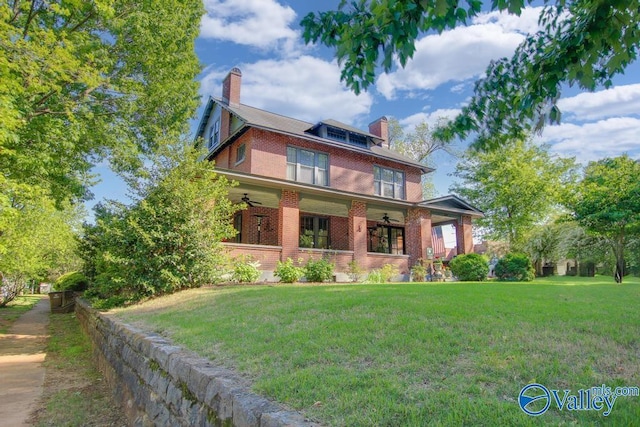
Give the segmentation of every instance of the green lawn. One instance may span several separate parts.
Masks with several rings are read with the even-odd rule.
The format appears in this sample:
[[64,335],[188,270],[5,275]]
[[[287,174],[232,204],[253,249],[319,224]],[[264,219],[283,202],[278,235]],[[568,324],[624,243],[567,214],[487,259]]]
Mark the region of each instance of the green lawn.
[[145,324],[206,357],[233,367],[253,379],[255,391],[300,410],[312,418],[328,425],[476,425],[601,424],[630,425],[640,420],[640,397],[619,397],[609,417],[595,411],[561,411],[553,406],[543,416],[533,418],[523,413],[516,402],[521,388],[535,381],[551,389],[583,389],[604,384],[608,386],[640,386],[640,281],[634,278],[619,286],[609,278],[563,278],[540,279],[532,283],[467,283],[299,286],[289,285],[239,287],[191,290],[118,311],[123,320]]

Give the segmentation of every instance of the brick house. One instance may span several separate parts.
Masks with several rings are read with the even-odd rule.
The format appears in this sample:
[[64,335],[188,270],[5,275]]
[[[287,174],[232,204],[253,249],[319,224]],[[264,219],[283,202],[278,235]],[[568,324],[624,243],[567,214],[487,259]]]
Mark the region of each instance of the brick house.
[[235,67],[224,80],[222,98],[209,98],[196,134],[209,149],[208,159],[215,162],[215,170],[240,184],[230,189],[229,196],[233,202],[245,201],[247,208],[237,213],[233,223],[238,233],[234,241],[224,243],[233,256],[247,253],[260,262],[264,280],[272,280],[277,260],[318,258],[327,255],[336,265],[337,280],[346,280],[349,262],[355,260],[362,269],[369,270],[391,264],[397,266],[404,279],[408,279],[411,266],[421,258],[427,258],[428,248],[432,248],[432,227],[447,224],[455,224],[458,254],[473,251],[472,218],[482,216],[481,212],[456,196],[448,196],[422,201],[421,176],[434,170],[388,149],[387,119],[383,117],[370,124],[367,132],[333,120],[325,120],[314,124],[240,104],[241,72]]

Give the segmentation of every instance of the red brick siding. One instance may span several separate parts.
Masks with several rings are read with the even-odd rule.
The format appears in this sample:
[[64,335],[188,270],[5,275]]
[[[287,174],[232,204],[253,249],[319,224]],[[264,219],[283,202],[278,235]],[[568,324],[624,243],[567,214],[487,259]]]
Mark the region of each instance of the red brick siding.
[[464,254],[473,252],[472,220],[470,216],[466,215],[462,215],[461,222],[456,220],[456,230],[457,250],[458,254]]
[[243,255],[251,256],[256,261],[260,262],[259,270],[264,271],[274,271],[281,256],[281,248],[276,246],[272,247],[256,247],[246,246],[229,243],[225,243],[224,246],[228,249],[230,257],[237,257]]
[[301,248],[299,252],[299,259],[302,259],[303,266],[310,259],[318,260],[324,258],[335,264],[334,273],[340,272],[345,273],[349,271],[349,264],[353,258],[353,253],[349,252],[334,252],[330,250],[319,250],[315,249]]
[[361,202],[353,201],[349,214],[348,222],[349,226],[349,250],[354,251],[354,259],[361,268],[366,268],[367,258],[366,260],[368,238],[366,214],[366,204]]
[[386,264],[395,265],[398,269],[399,274],[409,274],[409,260],[407,256],[384,254],[375,254],[369,253],[366,259],[366,263],[363,267],[370,271],[370,270],[382,268]]
[[224,169],[229,169],[229,147],[226,147],[218,153],[214,159],[214,167]]
[[418,259],[426,257],[426,248],[432,245],[431,228],[431,216],[429,211],[421,209],[410,208],[408,212],[406,223],[405,236],[405,243],[406,253],[411,256],[409,261],[410,265],[414,265]]
[[337,250],[349,250],[350,246],[349,244],[350,236],[349,223],[349,219],[344,217],[330,217],[330,248]]
[[279,209],[279,218],[281,219],[278,225],[278,243],[282,248],[282,257],[284,261],[289,257],[296,259],[298,255],[299,233],[299,215],[298,192],[287,190],[282,190]]
[[250,207],[242,211],[242,239],[241,243],[254,244],[258,244],[258,217],[255,215],[267,215],[262,220],[260,235],[260,245],[278,245],[278,209],[269,208],[256,206],[252,208]]
[[239,141],[246,140],[252,141],[247,147],[252,152],[251,156],[261,160],[251,163],[249,172],[253,174],[277,178],[286,179],[286,147],[290,145],[326,153],[329,155],[330,169],[329,173],[330,187],[336,189],[369,195],[373,195],[373,164],[404,171],[406,184],[405,183],[406,201],[422,201],[422,189],[420,181],[421,173],[419,169],[400,164],[389,160],[380,159],[374,156],[304,140],[296,137],[284,135],[254,128],[241,137]]

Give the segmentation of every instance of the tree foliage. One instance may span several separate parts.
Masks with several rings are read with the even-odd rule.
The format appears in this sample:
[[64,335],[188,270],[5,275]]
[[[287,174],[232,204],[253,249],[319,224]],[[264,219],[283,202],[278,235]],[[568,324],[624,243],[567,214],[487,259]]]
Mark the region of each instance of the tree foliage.
[[[638,1],[610,0],[545,0],[545,6],[540,18],[541,30],[527,37],[511,57],[491,62],[483,78],[476,83],[474,96],[453,123],[438,133],[444,139],[477,135],[477,147],[494,147],[515,139],[522,139],[534,129],[539,129],[547,122],[559,122],[561,113],[556,104],[563,84],[576,85],[583,89],[592,91],[601,86],[610,87],[612,77],[623,72],[637,57],[640,41]],[[414,55],[416,39],[428,32],[439,32],[465,24],[484,7],[518,15],[531,0],[495,0],[491,2],[476,0],[456,1],[446,0],[426,1],[356,0],[351,2],[342,1],[337,11],[311,13],[302,20],[305,41],[319,42],[333,48],[342,67],[341,79],[357,93],[374,83],[379,65],[387,72],[393,68],[395,57],[401,67]]]
[[[405,133],[402,127],[396,118],[392,118],[388,120],[389,132],[389,144],[391,149],[429,167],[434,168],[435,164],[433,156],[439,152],[443,152],[455,157],[458,154],[453,146],[452,140],[446,141],[436,138],[433,134],[433,130],[426,121],[423,121],[416,126],[413,132]],[[429,174],[422,175],[422,183],[423,195],[424,199],[436,197],[436,190]],[[437,121],[437,124],[442,124],[446,122],[446,118],[442,118]]]
[[132,0],[60,1],[16,0],[0,3],[0,168],[9,182],[40,186],[57,201],[87,197],[91,177],[88,171],[95,162],[107,157],[118,171],[133,171],[140,165],[140,156],[154,151],[163,135],[183,133],[197,105],[197,82],[193,81],[199,70],[199,64],[193,48],[203,10],[201,1],[162,0],[151,2]]
[[236,233],[232,225],[232,215],[239,208],[227,199],[229,183],[225,178],[216,174],[209,163],[201,161],[199,152],[184,148],[164,156],[157,160],[148,180],[139,189],[139,199],[130,207],[114,201],[96,208],[96,225],[87,225],[82,247],[82,253],[85,264],[84,272],[91,281],[90,295],[107,306],[136,301],[142,298],[171,293],[183,289],[201,286],[219,281],[224,271],[221,267],[227,264],[226,256],[220,244],[222,240],[233,237]]
[[58,209],[52,200],[36,188],[28,188],[9,186],[5,180],[5,185],[2,189],[5,205],[0,210],[0,218],[5,218],[0,235],[0,287],[4,288],[0,306],[4,305],[20,293],[26,287],[29,280],[37,281],[54,280],[63,273],[79,268],[79,260],[76,254],[77,238],[80,227],[80,219],[84,213],[81,206],[74,206],[66,203]]
[[575,220],[588,231],[606,239],[616,259],[615,278],[617,282],[622,282],[625,270],[625,253],[632,237],[640,235],[640,163],[624,155],[614,158],[609,158],[590,163],[586,166],[584,177],[576,188],[576,192],[567,201],[567,206],[573,214]]
[[485,213],[484,217],[475,221],[478,225],[487,229],[490,238],[507,240],[511,245],[517,247],[521,245],[526,232],[537,222],[541,221],[556,206],[560,203],[560,196],[574,180],[574,159],[557,158],[549,154],[545,146],[539,146],[530,141],[515,140],[508,143],[501,149],[488,152],[479,152],[469,148],[458,164],[454,173],[461,181],[452,187],[452,191],[460,195]]

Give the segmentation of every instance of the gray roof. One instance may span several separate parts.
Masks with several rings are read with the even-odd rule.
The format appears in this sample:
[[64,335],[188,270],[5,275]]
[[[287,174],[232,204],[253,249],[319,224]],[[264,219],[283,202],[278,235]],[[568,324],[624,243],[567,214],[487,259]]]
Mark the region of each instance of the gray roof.
[[[365,153],[369,153],[380,157],[410,165],[419,168],[426,174],[434,170],[408,157],[387,148],[376,145],[366,148],[319,137],[307,132],[318,125],[267,111],[242,104],[236,105],[229,105],[220,99],[212,97],[208,103],[203,114],[203,119],[209,116],[215,102],[239,117],[248,125],[301,137],[323,143]],[[319,122],[374,138],[381,141],[379,137],[334,120],[329,119]],[[203,136],[205,121],[200,124],[197,136]]]
[[462,212],[478,217],[483,217],[484,213],[480,210],[459,197],[455,195],[448,195],[432,199],[426,200],[418,204],[418,205],[432,210],[455,211]]

